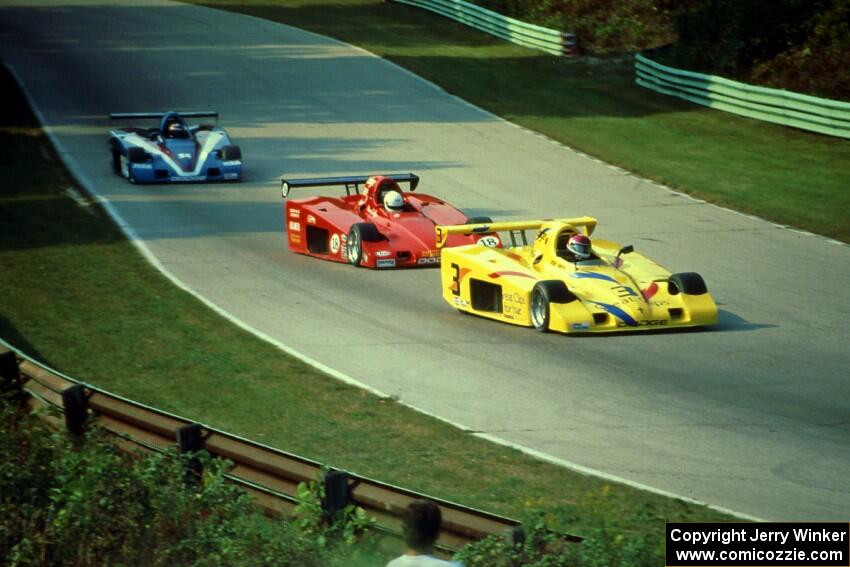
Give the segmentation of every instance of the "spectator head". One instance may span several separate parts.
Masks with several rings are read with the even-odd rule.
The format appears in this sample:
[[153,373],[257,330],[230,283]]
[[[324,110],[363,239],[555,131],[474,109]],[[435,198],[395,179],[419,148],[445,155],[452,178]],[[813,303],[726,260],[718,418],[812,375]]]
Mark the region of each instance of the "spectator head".
[[420,552],[429,552],[432,548],[438,537],[442,519],[439,507],[432,501],[421,499],[410,503],[407,508],[403,522],[403,528],[406,544],[410,549]]

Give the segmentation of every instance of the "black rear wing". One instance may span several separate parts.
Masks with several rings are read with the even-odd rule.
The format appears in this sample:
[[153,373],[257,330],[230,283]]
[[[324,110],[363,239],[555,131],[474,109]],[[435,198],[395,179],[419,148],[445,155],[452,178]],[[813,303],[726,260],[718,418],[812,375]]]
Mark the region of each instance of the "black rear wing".
[[123,120],[132,120],[153,119],[160,120],[167,114],[172,113],[184,118],[214,118],[218,120],[220,114],[216,111],[190,111],[188,112],[148,112],[126,113],[110,113],[109,116],[110,121]]
[[[376,175],[369,176],[354,176],[319,178],[281,179],[281,194],[284,199],[287,197],[291,189],[296,188],[335,186],[344,186],[346,191],[347,195],[351,195],[352,188],[355,192],[355,194],[360,192],[359,187],[364,184],[372,177],[376,177]],[[414,191],[418,185],[419,181],[419,177],[411,172],[404,174],[395,174],[377,175],[390,178],[399,183],[406,182],[410,184],[410,191]]]

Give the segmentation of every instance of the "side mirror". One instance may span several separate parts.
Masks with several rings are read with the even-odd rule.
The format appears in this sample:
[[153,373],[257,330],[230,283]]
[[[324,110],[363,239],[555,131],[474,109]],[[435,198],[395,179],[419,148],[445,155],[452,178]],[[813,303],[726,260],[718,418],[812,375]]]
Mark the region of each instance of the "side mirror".
[[628,254],[634,252],[634,246],[632,245],[627,245],[619,250],[617,254],[616,258],[619,259],[621,255]]

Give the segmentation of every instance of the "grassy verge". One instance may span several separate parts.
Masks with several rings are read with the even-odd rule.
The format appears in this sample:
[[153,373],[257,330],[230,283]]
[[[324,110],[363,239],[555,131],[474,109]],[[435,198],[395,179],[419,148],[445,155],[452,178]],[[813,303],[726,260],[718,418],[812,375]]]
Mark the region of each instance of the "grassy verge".
[[567,145],[664,184],[718,204],[850,242],[850,229],[842,217],[850,207],[850,142],[750,120],[696,106],[637,87],[631,62],[618,61],[565,60],[511,45],[425,11],[380,0],[196,0],[202,4],[274,20],[344,40],[393,61],[438,84],[448,91],[512,121],[547,135]]
[[[608,483],[530,458],[517,451],[491,444],[388,400],[380,399],[320,374],[218,317],[193,297],[171,285],[140,256],[97,205],[81,206],[67,194],[76,188],[19,96],[0,109],[0,262],[0,336],[67,373],[136,400],[363,475],[504,514],[521,517],[530,511],[545,513],[557,527],[585,535],[602,527],[661,538],[664,520],[708,521],[723,518],[718,512]],[[4,93],[18,93],[5,71],[0,78]]]

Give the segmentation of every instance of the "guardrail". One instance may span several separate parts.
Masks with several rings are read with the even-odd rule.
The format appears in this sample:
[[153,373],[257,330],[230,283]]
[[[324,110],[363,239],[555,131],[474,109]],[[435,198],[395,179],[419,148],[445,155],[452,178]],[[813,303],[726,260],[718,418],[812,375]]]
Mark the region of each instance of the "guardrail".
[[544,51],[554,55],[565,56],[574,56],[578,54],[576,35],[520,21],[462,0],[387,0],[428,10],[489,34],[519,45]]
[[680,98],[701,105],[747,117],[843,138],[850,138],[850,103],[820,98],[788,91],[755,86],[733,81],[725,78],[672,68],[658,63],[638,54],[635,59],[636,84],[660,93]]
[[[21,388],[28,395],[27,403],[32,408],[56,407],[64,413],[64,425],[73,433],[80,433],[85,425],[92,422],[116,437],[119,445],[162,451],[176,447],[184,453],[204,449],[215,457],[230,459],[234,465],[227,475],[229,480],[242,486],[264,510],[276,514],[290,514],[296,506],[297,484],[316,480],[324,467],[320,463],[254,442],[118,396],[69,377],[36,362],[0,339],[0,384],[4,389]],[[376,522],[376,528],[393,535],[401,536],[401,520],[408,503],[420,498],[429,498],[441,508],[443,523],[437,546],[444,551],[456,550],[468,543],[491,535],[514,537],[521,529],[519,521],[432,497],[342,471],[331,471],[322,478],[329,498],[322,503],[327,511],[339,510],[349,503],[362,507]],[[567,541],[580,542],[580,537],[565,535]],[[53,419],[54,425],[61,426],[62,421]]]

